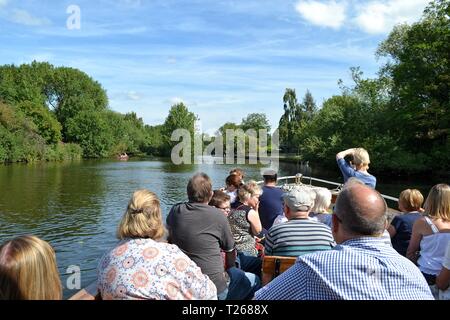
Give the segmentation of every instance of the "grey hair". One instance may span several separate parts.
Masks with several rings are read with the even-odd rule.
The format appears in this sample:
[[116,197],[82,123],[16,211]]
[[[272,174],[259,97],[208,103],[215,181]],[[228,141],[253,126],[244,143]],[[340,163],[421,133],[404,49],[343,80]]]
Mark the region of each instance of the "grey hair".
[[311,211],[317,213],[322,213],[327,212],[331,204],[332,195],[330,190],[326,188],[314,188],[315,196],[314,206],[313,207]]

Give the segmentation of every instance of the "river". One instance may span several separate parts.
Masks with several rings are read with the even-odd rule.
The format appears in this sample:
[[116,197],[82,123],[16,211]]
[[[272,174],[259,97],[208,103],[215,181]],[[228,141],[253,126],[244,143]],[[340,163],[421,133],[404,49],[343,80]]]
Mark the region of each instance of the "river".
[[[195,172],[202,171],[210,175],[215,188],[222,187],[230,169],[236,166],[207,164],[183,166],[176,166],[165,160],[134,160],[126,162],[106,160],[60,163],[43,163],[23,165],[19,164],[0,166],[0,243],[17,235],[32,234],[47,240],[55,249],[59,269],[64,287],[64,298],[68,298],[78,291],[68,289],[66,285],[71,265],[81,269],[81,286],[85,287],[95,280],[97,263],[104,252],[115,245],[117,241],[114,233],[132,194],[137,189],[146,188],[156,193],[161,201],[164,217],[167,215],[172,205],[186,199],[186,187],[188,180]],[[378,189],[383,193],[397,197],[400,191],[406,188],[419,188],[426,196],[432,184],[415,181],[391,181],[379,179]],[[316,177],[340,182],[341,178],[338,170],[331,172],[321,171],[313,167],[312,174]],[[246,180],[261,180],[260,166],[239,165],[246,171]],[[279,175],[292,175],[303,169],[297,164],[281,163]]]

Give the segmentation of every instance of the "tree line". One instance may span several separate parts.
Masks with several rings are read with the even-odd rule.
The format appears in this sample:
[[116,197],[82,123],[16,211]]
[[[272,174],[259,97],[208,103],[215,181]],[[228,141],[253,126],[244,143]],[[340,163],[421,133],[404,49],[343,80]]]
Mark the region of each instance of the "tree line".
[[[86,158],[100,158],[116,156],[125,152],[137,156],[151,155],[160,156],[170,156],[172,149],[177,142],[171,140],[172,133],[177,129],[188,129],[193,139],[195,133],[195,123],[199,118],[182,103],[175,104],[170,109],[164,124],[153,126],[147,125],[133,112],[122,114],[109,109],[106,91],[99,83],[80,70],[64,67],[55,67],[51,64],[34,61],[30,64],[0,66],[0,163],[44,161],[55,161]],[[270,128],[265,114],[251,114],[242,123],[233,127],[251,128]],[[258,123],[263,120],[262,127]]]
[[113,156],[125,152],[137,155],[149,154],[160,155],[168,153],[171,128],[192,128],[195,117],[183,104],[174,105],[171,109],[168,117],[163,125],[153,126],[146,125],[134,112],[123,114],[109,110],[106,92],[99,83],[80,70],[63,67],[55,67],[48,63],[33,62],[19,66],[5,65],[0,67],[0,163],[29,162],[42,160],[53,161],[84,158],[97,158]]

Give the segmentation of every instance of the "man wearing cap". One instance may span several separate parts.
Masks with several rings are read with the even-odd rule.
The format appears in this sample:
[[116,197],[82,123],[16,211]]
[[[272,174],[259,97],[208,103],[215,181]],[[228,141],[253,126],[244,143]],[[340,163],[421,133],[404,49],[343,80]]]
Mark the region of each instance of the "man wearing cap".
[[288,222],[273,226],[266,235],[265,250],[265,255],[280,256],[300,256],[305,254],[322,250],[330,250],[335,244],[330,228],[321,222],[309,219],[309,213],[314,204],[315,192],[307,187],[297,187],[284,196],[285,203],[284,208]]
[[278,216],[283,214],[283,191],[276,187],[277,179],[277,172],[272,169],[268,169],[263,172],[264,184],[259,200],[260,200],[259,207],[259,214],[262,226],[265,230],[269,230],[277,216]]

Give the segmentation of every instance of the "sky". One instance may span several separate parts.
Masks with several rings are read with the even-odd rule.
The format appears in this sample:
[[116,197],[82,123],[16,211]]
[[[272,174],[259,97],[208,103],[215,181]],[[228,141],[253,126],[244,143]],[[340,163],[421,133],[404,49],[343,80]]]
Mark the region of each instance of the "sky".
[[101,83],[108,93],[110,108],[123,113],[134,111],[149,125],[163,124],[172,104],[183,102],[200,118],[203,131],[212,135],[224,122],[239,122],[249,114],[262,112],[266,114],[272,127],[276,128],[283,111],[282,99],[286,88],[294,88],[300,101],[308,88],[319,106],[328,98],[341,92],[337,83],[340,78],[346,85],[351,85],[350,68],[359,66],[367,77],[374,77],[382,62],[376,59],[375,52],[380,42],[384,40],[397,23],[413,23],[420,18],[429,0],[321,0],[69,0],[0,0],[0,64],[20,64],[34,61],[47,61],[56,66],[67,66],[80,69]]

